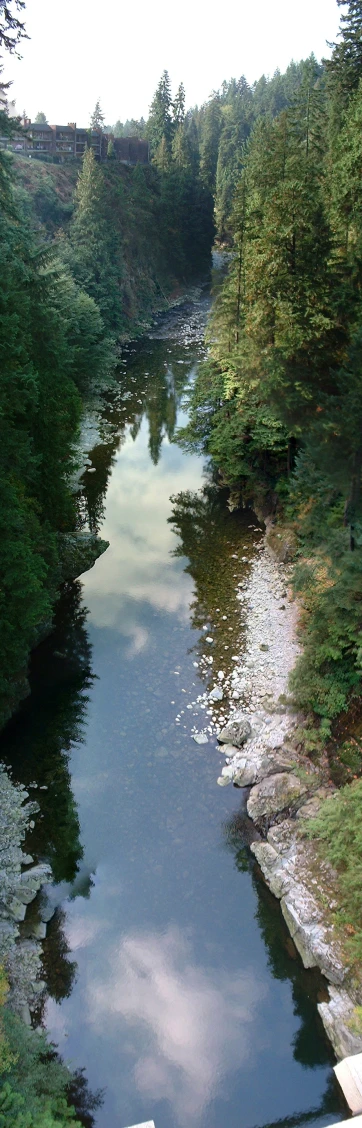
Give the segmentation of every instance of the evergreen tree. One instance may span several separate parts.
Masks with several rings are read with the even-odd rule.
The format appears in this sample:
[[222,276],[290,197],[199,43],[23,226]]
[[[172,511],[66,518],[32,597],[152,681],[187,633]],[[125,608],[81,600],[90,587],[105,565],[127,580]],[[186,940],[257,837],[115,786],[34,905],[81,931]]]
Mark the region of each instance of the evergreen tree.
[[338,96],[346,101],[350,95],[357,87],[362,75],[362,0],[337,0],[339,7],[347,7],[347,11],[341,14],[341,29],[339,34],[340,42],[335,44],[331,59],[325,62],[326,68]]
[[171,152],[171,147],[173,134],[172,103],[170,81],[168,73],[165,69],[162,75],[153,98],[150,109],[150,113],[147,125],[147,133],[151,147],[151,151],[154,155],[159,148],[164,137],[168,152]]
[[121,312],[120,279],[122,275],[122,253],[120,245],[116,241],[108,215],[103,172],[96,160],[92,149],[87,148],[84,154],[82,168],[78,180],[75,196],[75,209],[70,232],[71,257],[70,262],[76,278],[80,285],[97,304],[107,327],[116,333],[121,326]]
[[188,135],[185,129],[184,124],[180,124],[175,132],[172,144],[172,157],[175,164],[179,169],[186,170],[191,170],[191,155],[188,140]]
[[40,124],[47,124],[47,119],[45,114],[43,111],[39,111],[36,116],[35,119],[35,123]]
[[216,93],[209,102],[206,107],[202,124],[200,150],[200,175],[205,186],[213,195],[215,190],[219,143],[222,121],[222,116],[220,98]]
[[216,174],[215,209],[218,236],[223,241],[230,235],[229,224],[235,190],[239,178],[244,152],[244,147],[250,132],[252,113],[252,93],[246,81],[243,77],[228,93],[226,103],[222,108],[222,117]]
[[97,130],[102,131],[104,126],[104,115],[102,111],[99,98],[97,100],[90,121],[90,128],[93,130]]
[[21,39],[28,38],[25,30],[25,26],[15,13],[20,13],[25,7],[25,0],[0,0],[0,53],[5,50],[20,57],[18,51],[18,45]]
[[163,174],[167,172],[170,166],[170,157],[169,150],[165,134],[163,134],[160,143],[157,148],[154,156],[153,161],[159,171]]
[[175,124],[176,128],[183,124],[185,117],[185,91],[183,83],[181,82],[178,89],[172,106],[173,110],[173,117]]

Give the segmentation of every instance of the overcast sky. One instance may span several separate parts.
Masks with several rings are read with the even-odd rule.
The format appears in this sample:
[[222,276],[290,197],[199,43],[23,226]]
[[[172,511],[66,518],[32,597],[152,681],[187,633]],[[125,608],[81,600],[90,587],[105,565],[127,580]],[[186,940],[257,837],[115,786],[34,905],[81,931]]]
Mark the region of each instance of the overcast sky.
[[13,81],[12,93],[20,113],[25,108],[32,120],[40,109],[45,111],[49,123],[75,121],[80,125],[86,125],[99,95],[107,123],[147,114],[149,105],[161,73],[165,68],[169,71],[174,92],[182,79],[185,85],[187,106],[202,103],[224,80],[244,74],[251,83],[263,73],[271,75],[278,66],[283,72],[291,59],[299,60],[313,52],[319,59],[328,52],[325,42],[336,38],[340,14],[336,0],[184,0],[172,4],[167,0],[107,0],[104,5],[95,0],[26,0],[26,25],[30,40],[22,45],[22,61],[8,59],[6,73]]

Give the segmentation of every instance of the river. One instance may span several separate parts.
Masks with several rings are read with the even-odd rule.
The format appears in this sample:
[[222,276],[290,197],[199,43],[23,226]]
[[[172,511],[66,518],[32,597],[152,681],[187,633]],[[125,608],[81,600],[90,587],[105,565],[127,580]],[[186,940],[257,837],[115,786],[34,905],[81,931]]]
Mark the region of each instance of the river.
[[44,973],[48,995],[41,1017],[63,1056],[76,1068],[84,1067],[91,1089],[103,1089],[103,1103],[93,1112],[96,1128],[121,1128],[154,1118],[156,1128],[250,1128],[265,1125],[326,1125],[346,1115],[332,1072],[333,1057],[317,1014],[316,1003],[326,989],[320,974],[304,970],[285,928],[279,906],[263,884],[247,848],[249,828],[242,791],[215,786],[222,760],[214,736],[199,746],[192,736],[211,722],[202,696],[218,672],[227,672],[243,633],[235,588],[257,549],[260,533],[253,513],[230,513],[198,455],[185,453],[175,440],[175,425],[185,422],[185,391],[204,352],[203,330],[209,299],[206,295],[163,317],[147,338],[124,349],[117,382],[85,416],[90,461],[80,478],[78,499],[81,522],[111,541],[109,549],[80,581],[67,587],[59,606],[55,632],[34,654],[31,676],[32,693],[3,735],[0,753],[18,780],[26,784],[42,810],[27,844],[34,857],[50,860],[56,882],[29,908],[29,919],[50,917],[44,947]]

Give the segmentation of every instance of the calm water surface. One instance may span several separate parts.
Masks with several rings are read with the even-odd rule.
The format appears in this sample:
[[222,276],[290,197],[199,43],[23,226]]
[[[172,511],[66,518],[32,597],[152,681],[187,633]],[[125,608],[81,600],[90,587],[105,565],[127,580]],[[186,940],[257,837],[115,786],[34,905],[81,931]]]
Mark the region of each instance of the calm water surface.
[[[42,815],[29,842],[33,854],[51,860],[56,882],[47,892],[47,902],[57,906],[44,947],[48,998],[43,1018],[60,1051],[76,1067],[85,1067],[91,1089],[104,1088],[104,1103],[94,1114],[97,1128],[122,1128],[153,1118],[157,1128],[247,1128],[278,1123],[283,1125],[328,1124],[346,1115],[333,1078],[331,1054],[317,1017],[316,1002],[325,989],[321,977],[302,968],[282,922],[279,908],[257,875],[246,846],[249,831],[242,791],[215,786],[221,760],[214,738],[199,747],[191,737],[192,724],[202,729],[206,711],[196,718],[187,706],[206,688],[197,663],[207,647],[204,627],[214,639],[209,675],[228,669],[240,631],[234,588],[250,564],[259,539],[253,515],[229,514],[224,502],[204,480],[202,460],[183,452],[173,439],[176,420],[184,422],[182,395],[202,354],[202,330],[207,298],[166,318],[148,339],[124,352],[119,381],[88,419],[91,464],[80,480],[79,501],[81,521],[109,539],[110,547],[90,572],[64,592],[55,634],[35,653],[31,697],[5,733],[1,753],[12,766],[14,777],[37,786]],[[29,911],[44,916],[44,896]]]

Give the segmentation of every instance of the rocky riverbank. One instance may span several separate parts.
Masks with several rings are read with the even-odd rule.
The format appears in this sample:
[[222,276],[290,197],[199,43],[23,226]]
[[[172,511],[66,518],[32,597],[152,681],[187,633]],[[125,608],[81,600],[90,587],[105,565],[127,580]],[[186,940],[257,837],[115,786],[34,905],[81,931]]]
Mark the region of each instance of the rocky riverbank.
[[300,729],[304,719],[297,715],[288,701],[288,677],[298,655],[297,625],[298,609],[290,588],[290,565],[279,562],[263,540],[245,583],[240,588],[238,596],[247,624],[245,648],[230,676],[223,682],[223,692],[235,705],[227,723],[218,731],[218,739],[226,761],[218,780],[220,787],[230,783],[248,790],[247,811],[255,826],[255,839],[251,847],[269,888],[280,901],[284,918],[305,967],[319,967],[327,979],[329,1000],[318,1004],[318,1009],[337,1058],[362,1051],[362,1037],[356,1033],[356,1009],[361,1003],[345,954],[335,933],[330,913],[338,904],[338,886],[333,869],[319,857],[315,844],[304,837],[306,821],[316,814],[322,801],[330,794],[331,785],[326,774],[300,753]]
[[32,857],[24,851],[23,845],[27,832],[32,828],[38,809],[37,803],[29,799],[29,794],[23,786],[13,784],[4,767],[0,764],[0,963],[4,966],[10,989],[7,1004],[30,1026],[32,1012],[38,1009],[46,985],[41,977],[42,967],[42,951],[41,942],[46,932],[46,921],[40,918],[46,915],[45,907],[33,916],[31,924],[26,921],[27,906],[35,900],[41,888],[51,880],[51,870],[47,864],[34,864]]

